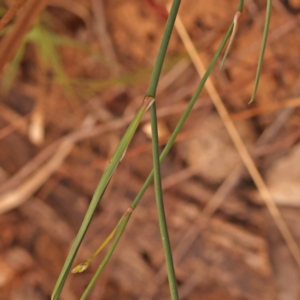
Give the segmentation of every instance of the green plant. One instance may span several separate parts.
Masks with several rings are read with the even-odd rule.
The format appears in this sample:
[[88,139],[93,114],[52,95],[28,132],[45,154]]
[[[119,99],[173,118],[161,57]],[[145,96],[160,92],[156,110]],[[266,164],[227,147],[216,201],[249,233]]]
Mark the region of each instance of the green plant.
[[[160,164],[168,153],[203,88],[205,83],[218,59],[231,34],[233,34],[225,54],[226,58],[234,37],[237,27],[237,23],[236,19],[231,23],[206,72],[199,84],[187,108],[183,114],[170,139],[159,158],[158,146],[157,127],[155,99],[157,86],[164,61],[166,52],[180,3],[180,0],[174,0],[165,29],[164,35],[151,78],[148,90],[145,97],[143,104],[130,125],[116,150],[109,165],[103,175],[97,187],[80,229],[69,253],[52,294],[52,299],[58,300],[77,252],[84,237],[97,207],[118,164],[125,154],[128,145],[142,117],[148,108],[150,107],[153,141],[153,152],[154,170],[151,172],[137,196],[119,222],[113,231],[90,259],[73,269],[75,273],[84,271],[93,259],[102,249],[111,238],[112,243],[105,257],[82,296],[81,299],[86,299],[113,252],[124,231],[132,213],[138,204],[147,188],[154,178],[155,191],[159,215],[159,220],[164,249],[166,258],[171,295],[172,299],[178,299],[174,269],[168,236],[167,226],[165,217],[161,187],[160,172]],[[258,86],[262,63],[262,59],[264,54],[270,17],[271,11],[271,0],[268,0],[267,12],[267,16],[259,62],[256,77],[253,95],[251,101],[254,99]],[[239,1],[238,13],[242,13],[243,3],[244,1]]]

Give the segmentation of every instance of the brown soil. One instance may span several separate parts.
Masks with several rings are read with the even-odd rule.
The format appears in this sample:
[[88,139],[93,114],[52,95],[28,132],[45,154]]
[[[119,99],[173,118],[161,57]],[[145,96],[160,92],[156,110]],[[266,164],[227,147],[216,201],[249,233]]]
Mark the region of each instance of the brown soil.
[[[84,216],[96,186],[132,116],[142,101],[157,53],[165,23],[164,0],[111,0],[51,1],[39,20],[42,27],[52,34],[70,38],[76,45],[65,44],[55,47],[62,66],[55,69],[54,53],[50,48],[54,40],[44,35],[43,45],[52,51],[47,58],[36,40],[27,43],[15,76],[9,87],[5,83],[9,65],[3,70],[0,110],[0,300],[38,300],[49,299],[70,247]],[[251,178],[242,165],[240,157],[206,91],[204,91],[162,167],[165,206],[174,256],[180,299],[195,300],[201,299],[210,300],[229,299],[300,300],[299,270]],[[254,104],[248,105],[252,92],[265,15],[265,1],[247,0],[236,39],[223,70],[219,71],[220,61],[214,70],[212,78],[216,87],[296,241],[300,246],[300,149],[297,145],[300,135],[299,86],[300,62],[299,18],[296,1],[274,1],[268,43],[258,93]],[[131,299],[170,299],[166,275],[153,186],[151,184],[133,215],[113,256],[88,299]],[[83,262],[96,250],[109,234],[135,197],[152,167],[151,138],[148,113],[142,122],[114,176],[95,215],[75,263]],[[160,118],[161,149],[177,123],[184,108],[198,85],[199,78],[178,35],[174,31],[156,99]],[[183,0],[180,15],[203,61],[207,66],[234,15],[237,3],[233,1],[203,1]],[[105,254],[105,249],[85,273],[70,274],[61,299],[78,300]],[[76,143],[66,142],[67,138],[85,126],[91,126]],[[220,201],[213,213],[207,206],[216,198],[216,191]],[[3,206],[4,201],[10,204],[16,200],[15,206]],[[36,130],[45,134],[36,136]]]

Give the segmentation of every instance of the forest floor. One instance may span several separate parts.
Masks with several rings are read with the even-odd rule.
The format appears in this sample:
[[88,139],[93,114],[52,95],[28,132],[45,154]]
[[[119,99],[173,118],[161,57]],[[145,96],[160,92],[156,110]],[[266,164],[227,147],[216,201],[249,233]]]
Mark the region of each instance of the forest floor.
[[[50,1],[31,31],[13,63],[6,66],[1,78],[0,129],[0,300],[43,300],[49,299],[69,249],[84,216],[96,186],[126,128],[142,102],[155,60],[165,24],[165,1],[135,0]],[[180,297],[187,300],[243,300],[300,300],[300,277],[299,268],[277,226],[253,180],[240,157],[246,153],[237,150],[211,99],[213,95],[206,90],[200,96],[196,105],[170,153],[162,164],[164,197]],[[297,1],[274,1],[268,42],[257,96],[253,104],[248,105],[253,88],[265,17],[265,0],[246,0],[237,35],[224,68],[220,71],[220,60],[212,73],[212,82],[229,113],[230,118],[246,146],[286,224],[300,248],[300,111],[297,107],[300,103],[300,31]],[[121,300],[170,299],[158,222],[153,185],[151,185],[133,215],[112,258],[88,299]],[[85,261],[104,241],[135,197],[152,168],[151,139],[149,116],[147,112],[101,201],[75,263]],[[159,130],[162,149],[197,87],[200,79],[175,29],[170,44],[156,100],[159,118]],[[235,14],[237,1],[205,1],[183,0],[179,14],[196,47],[203,65],[208,65]],[[85,273],[70,274],[61,299],[74,300],[79,298],[105,254],[105,249]]]

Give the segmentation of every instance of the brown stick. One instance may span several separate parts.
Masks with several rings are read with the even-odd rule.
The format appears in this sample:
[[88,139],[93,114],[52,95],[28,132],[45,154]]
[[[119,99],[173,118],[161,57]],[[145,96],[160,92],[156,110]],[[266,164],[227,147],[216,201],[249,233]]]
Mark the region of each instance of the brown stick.
[[20,8],[24,5],[26,0],[15,0],[15,2],[13,4],[5,14],[0,21],[0,30],[2,30],[7,23],[16,15]]
[[47,5],[47,0],[27,0],[26,4],[22,8],[18,17],[12,29],[9,33],[5,35],[0,45],[0,70],[3,70],[4,66],[11,61],[20,46],[23,39],[25,35],[30,29],[36,20],[38,16],[43,9]]

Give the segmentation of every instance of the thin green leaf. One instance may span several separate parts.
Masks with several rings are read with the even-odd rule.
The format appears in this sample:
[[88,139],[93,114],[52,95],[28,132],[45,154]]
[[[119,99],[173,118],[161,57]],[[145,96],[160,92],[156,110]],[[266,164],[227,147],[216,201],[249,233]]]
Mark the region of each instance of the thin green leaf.
[[[186,109],[176,127],[164,149],[160,157],[160,164],[169,152],[174,143],[177,136],[190,113],[204,86],[206,81],[209,76],[219,57],[226,43],[230,36],[233,26],[232,24],[228,30],[210,64],[208,67],[206,72],[200,82],[198,87]],[[90,292],[96,281],[105,267],[112,255],[126,226],[129,219],[124,223],[120,221],[121,223],[120,228],[115,238],[104,259],[98,269],[92,280],[86,290],[83,297],[79,300],[84,300]],[[153,180],[154,174],[153,170],[152,170],[142,187],[138,194],[132,203],[130,207],[133,211],[139,203],[145,192]]]
[[[180,4],[181,0],[174,0],[172,6],[165,28],[162,40],[155,64],[150,81],[148,89],[146,98],[156,99],[155,98],[158,83],[165,57],[169,42],[176,18]],[[85,299],[85,298],[89,293],[97,278],[101,274],[101,269],[98,276],[98,271],[94,276],[88,288],[85,292],[81,299]],[[103,264],[103,268],[107,264]]]
[[84,263],[81,263],[75,267],[72,271],[72,273],[81,273],[86,270],[94,259],[103,249],[108,243],[108,242],[114,238],[119,229],[124,218],[126,218],[128,215],[130,211],[130,213],[132,212],[132,208],[128,208],[128,209],[122,217],[118,223],[109,235],[104,241],[92,255],[91,257],[87,259]]
[[72,272],[73,274],[77,273],[81,273],[85,271],[89,266],[90,264],[93,260],[103,249],[112,238],[113,238],[118,227],[117,225],[116,227],[109,235],[95,252],[90,258],[85,261],[86,262],[81,263],[74,268],[73,268]]
[[244,0],[240,0],[239,2],[238,11],[241,12],[242,12],[244,4]]
[[172,31],[173,29],[176,18],[181,1],[182,0],[173,0],[172,6],[168,17],[161,43],[159,50],[153,70],[148,88],[147,93],[147,95],[152,97],[155,99],[157,87],[159,79],[165,58]]
[[159,225],[164,251],[167,269],[168,278],[169,282],[169,286],[172,300],[177,300],[179,299],[177,287],[176,277],[174,268],[172,254],[169,237],[164,207],[160,170],[159,149],[158,132],[157,125],[156,106],[154,101],[150,109],[151,117],[152,139],[152,147],[154,170],[154,182],[156,201],[158,212]]
[[[52,295],[52,299],[58,299],[63,287],[72,263],[84,236],[88,227],[94,212],[99,202],[96,198],[101,198],[111,177],[111,175],[107,177],[107,175],[115,170],[116,166],[110,172],[106,173],[107,169],[98,186],[82,225],[74,242],[58,280]],[[212,60],[195,93],[191,101],[175,129],[159,160],[162,161],[169,151],[184,123],[205,84],[208,77],[233,29],[233,26],[230,26],[217,52]],[[92,287],[111,256],[125,228],[130,216],[121,223],[120,231],[117,233],[112,245],[85,292],[81,299],[84,300],[89,293]],[[148,177],[140,192],[133,202],[132,209],[136,207],[153,178],[153,171]],[[154,78],[153,85],[148,87],[148,95],[154,96],[156,91],[155,82],[158,83],[158,79]],[[154,68],[159,77],[162,65],[160,67]],[[120,153],[117,161],[117,165],[123,154],[123,153]],[[119,146],[116,151],[117,152],[122,145],[123,138]],[[157,63],[163,63],[163,60],[157,60]],[[124,151],[128,147],[123,147]],[[97,189],[101,185],[101,189]],[[164,52],[162,58],[165,54]],[[178,4],[180,1],[177,1]]]
[[71,248],[59,277],[55,286],[51,300],[58,300],[62,290],[75,257],[84,237],[89,226],[95,211],[99,204],[110,180],[123,155],[127,148],[142,118],[144,114],[149,107],[152,103],[153,99],[149,97],[146,97],[141,107],[125,133],[118,146],[96,189],[81,226],[79,230]]
[[249,103],[251,103],[253,102],[256,95],[259,83],[260,75],[261,73],[263,60],[266,46],[269,28],[270,21],[271,15],[272,4],[272,0],[267,0],[266,17],[264,28],[262,43],[261,51],[260,52],[257,70],[255,81],[255,83],[253,93],[251,99]]
[[103,260],[97,270],[89,284],[80,299],[81,300],[85,300],[93,288],[98,278],[102,272],[108,262],[118,243],[122,235],[131,216],[133,209],[130,207],[120,221],[119,224],[117,231],[113,240],[112,244],[109,249]]

